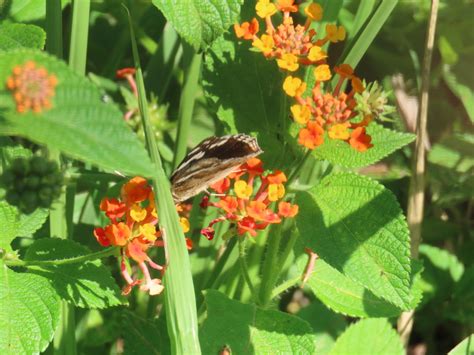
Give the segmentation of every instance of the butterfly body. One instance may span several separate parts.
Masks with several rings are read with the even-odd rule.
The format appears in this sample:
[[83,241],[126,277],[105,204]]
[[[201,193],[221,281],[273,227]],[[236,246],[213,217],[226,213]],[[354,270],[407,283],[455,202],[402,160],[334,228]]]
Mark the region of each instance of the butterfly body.
[[173,173],[170,179],[172,187],[172,192],[175,203],[184,201],[207,189],[212,184],[226,177],[249,159],[258,155],[263,152],[259,146],[257,140],[250,136],[243,134],[238,134],[219,137],[209,137],[196,146],[185,158]]

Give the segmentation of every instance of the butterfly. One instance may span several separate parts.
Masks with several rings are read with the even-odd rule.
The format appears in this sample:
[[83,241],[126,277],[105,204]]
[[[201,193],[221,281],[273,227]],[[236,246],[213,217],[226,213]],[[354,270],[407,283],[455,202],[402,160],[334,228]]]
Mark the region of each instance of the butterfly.
[[207,189],[212,184],[226,177],[249,159],[257,156],[263,152],[256,139],[245,134],[237,134],[218,137],[214,136],[207,138],[197,145],[184,159],[172,174],[170,178],[173,198],[176,203],[184,201]]

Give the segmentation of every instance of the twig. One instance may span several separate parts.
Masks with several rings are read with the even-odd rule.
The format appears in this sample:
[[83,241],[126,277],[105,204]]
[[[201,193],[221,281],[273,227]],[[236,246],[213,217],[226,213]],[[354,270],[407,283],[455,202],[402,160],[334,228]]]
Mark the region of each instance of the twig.
[[[416,130],[416,139],[411,179],[410,181],[407,216],[407,221],[411,236],[411,257],[415,259],[418,258],[419,248],[421,237],[421,225],[423,218],[424,202],[425,176],[425,150],[423,142],[425,141],[426,133],[428,109],[429,89],[431,64],[435,35],[436,25],[438,10],[438,0],[432,0],[423,61],[420,97],[420,104]],[[397,329],[406,348],[408,343],[413,325],[413,316],[414,310],[402,313],[398,320]]]

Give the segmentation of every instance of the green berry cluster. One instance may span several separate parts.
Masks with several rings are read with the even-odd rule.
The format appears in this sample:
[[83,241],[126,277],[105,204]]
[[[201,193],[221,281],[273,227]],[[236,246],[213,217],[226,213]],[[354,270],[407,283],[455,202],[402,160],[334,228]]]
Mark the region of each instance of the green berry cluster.
[[22,158],[18,158],[13,161],[8,169],[6,169],[1,177],[1,181],[6,191],[6,201],[10,204],[18,207],[23,212],[27,214],[32,213],[36,208],[40,207],[49,208],[54,200],[60,196],[63,180],[63,175],[59,170],[58,165],[54,162],[39,156],[35,156],[28,159]]

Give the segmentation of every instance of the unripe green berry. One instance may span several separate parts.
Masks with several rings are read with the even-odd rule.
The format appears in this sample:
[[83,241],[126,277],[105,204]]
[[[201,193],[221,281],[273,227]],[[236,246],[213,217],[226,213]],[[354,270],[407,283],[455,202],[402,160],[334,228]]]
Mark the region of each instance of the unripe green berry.
[[31,171],[38,175],[43,175],[47,172],[48,166],[48,162],[45,158],[38,156],[33,156],[30,161]]

